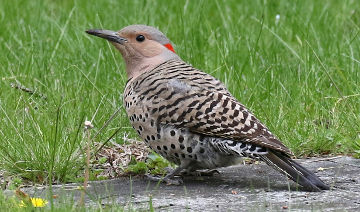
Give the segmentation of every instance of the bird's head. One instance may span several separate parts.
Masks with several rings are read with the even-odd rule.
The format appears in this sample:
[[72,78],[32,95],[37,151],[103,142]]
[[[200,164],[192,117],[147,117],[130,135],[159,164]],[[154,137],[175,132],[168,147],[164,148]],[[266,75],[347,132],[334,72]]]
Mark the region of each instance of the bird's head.
[[86,33],[106,39],[112,43],[121,53],[125,61],[128,78],[135,78],[143,72],[148,71],[154,68],[158,65],[172,59],[180,59],[175,52],[169,39],[161,32],[154,27],[143,25],[130,25],[116,32],[108,30],[96,29],[87,30]]

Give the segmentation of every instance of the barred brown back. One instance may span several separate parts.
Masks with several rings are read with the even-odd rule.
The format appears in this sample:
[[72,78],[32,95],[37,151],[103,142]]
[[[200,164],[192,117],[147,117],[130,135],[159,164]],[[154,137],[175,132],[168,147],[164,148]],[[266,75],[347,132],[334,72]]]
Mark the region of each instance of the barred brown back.
[[[144,131],[142,138],[146,139],[147,133],[147,123],[151,126],[156,126],[157,130],[163,125],[170,125],[176,128],[186,128],[191,132],[221,138],[225,138],[247,143],[252,143],[261,146],[291,154],[290,150],[283,145],[264,125],[260,123],[254,115],[250,112],[230,94],[226,88],[220,81],[209,75],[196,69],[180,60],[171,60],[160,65],[151,71],[145,73],[133,80],[130,79],[126,87],[124,97],[125,106],[133,125],[139,131]],[[143,121],[137,122],[135,117],[139,117]]]

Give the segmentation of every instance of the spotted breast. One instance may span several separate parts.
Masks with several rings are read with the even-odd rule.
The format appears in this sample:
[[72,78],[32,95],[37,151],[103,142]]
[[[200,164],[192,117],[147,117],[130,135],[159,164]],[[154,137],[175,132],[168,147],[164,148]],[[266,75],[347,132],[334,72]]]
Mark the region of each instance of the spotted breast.
[[124,94],[124,104],[132,126],[149,146],[153,150],[174,163],[180,165],[182,160],[191,161],[191,170],[200,169],[210,169],[234,164],[239,160],[239,156],[249,156],[267,153],[267,146],[287,152],[291,152],[280,143],[269,144],[263,143],[261,138],[265,136],[276,139],[245,107],[235,100],[222,83],[213,77],[192,67],[182,61],[174,60],[162,64],[151,71],[145,73],[133,80],[129,79]]

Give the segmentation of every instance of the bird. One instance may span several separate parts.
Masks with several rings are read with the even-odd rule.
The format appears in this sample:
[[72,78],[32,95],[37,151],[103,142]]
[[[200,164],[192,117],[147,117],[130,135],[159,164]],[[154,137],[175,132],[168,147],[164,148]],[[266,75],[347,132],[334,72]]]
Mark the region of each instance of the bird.
[[[203,170],[211,170],[208,173],[217,168],[230,166],[239,163],[244,156],[260,160],[284,174],[308,191],[319,191],[331,189],[323,181],[312,172],[293,160],[292,153],[254,114],[235,98],[221,81],[183,61],[175,51],[172,43],[161,31],[154,27],[145,25],[129,25],[118,31],[99,29],[86,30],[86,33],[108,40],[121,54],[125,63],[128,81],[125,86],[123,97],[123,104],[131,124],[141,138],[151,149],[171,162],[176,164],[177,168],[169,172],[162,180],[168,183],[183,183],[175,180],[175,176],[184,173],[199,173]],[[154,176],[152,179],[161,179]]]

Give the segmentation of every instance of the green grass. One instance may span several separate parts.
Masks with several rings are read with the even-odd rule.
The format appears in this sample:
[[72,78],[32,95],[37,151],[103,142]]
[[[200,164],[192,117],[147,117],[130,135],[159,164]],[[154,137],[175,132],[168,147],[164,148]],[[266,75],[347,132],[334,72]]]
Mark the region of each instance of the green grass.
[[61,200],[58,200],[55,204],[51,205],[49,201],[45,199],[41,199],[48,202],[42,207],[34,207],[29,201],[28,203],[20,198],[15,196],[11,197],[7,195],[4,195],[0,190],[0,211],[9,211],[14,212],[20,211],[22,212],[27,211],[31,212],[38,211],[65,212],[77,212],[81,211],[85,212],[90,211],[105,212],[109,211],[110,212],[117,211],[121,212],[124,211],[128,212],[135,211],[154,211],[152,204],[152,200],[150,196],[148,208],[144,208],[141,210],[134,208],[132,201],[126,205],[122,205],[114,203],[110,204],[98,202],[93,202],[90,206],[82,207],[84,206],[79,206],[77,202],[74,202],[74,200],[68,197]]
[[[90,28],[118,29],[131,24],[146,24],[159,27],[174,43],[176,52],[186,61],[218,78],[225,83],[234,96],[251,109],[297,156],[327,153],[360,154],[360,43],[359,39],[360,3],[356,1],[245,1],[230,0],[225,2],[219,1],[92,1],[25,1],[3,1],[0,5],[0,46],[2,53],[0,60],[0,167],[8,178],[14,176],[39,182],[63,182],[74,181],[83,171],[85,146],[83,124],[84,120],[91,120],[95,127],[92,131],[93,136],[122,104],[121,97],[126,79],[122,57],[112,46],[103,40],[87,35],[84,31]],[[125,133],[136,138],[123,109],[117,117],[94,140],[102,143],[121,127],[120,132],[112,139],[120,144]],[[14,88],[10,84],[22,85],[35,91],[35,96]],[[279,13],[280,20],[275,19]]]

